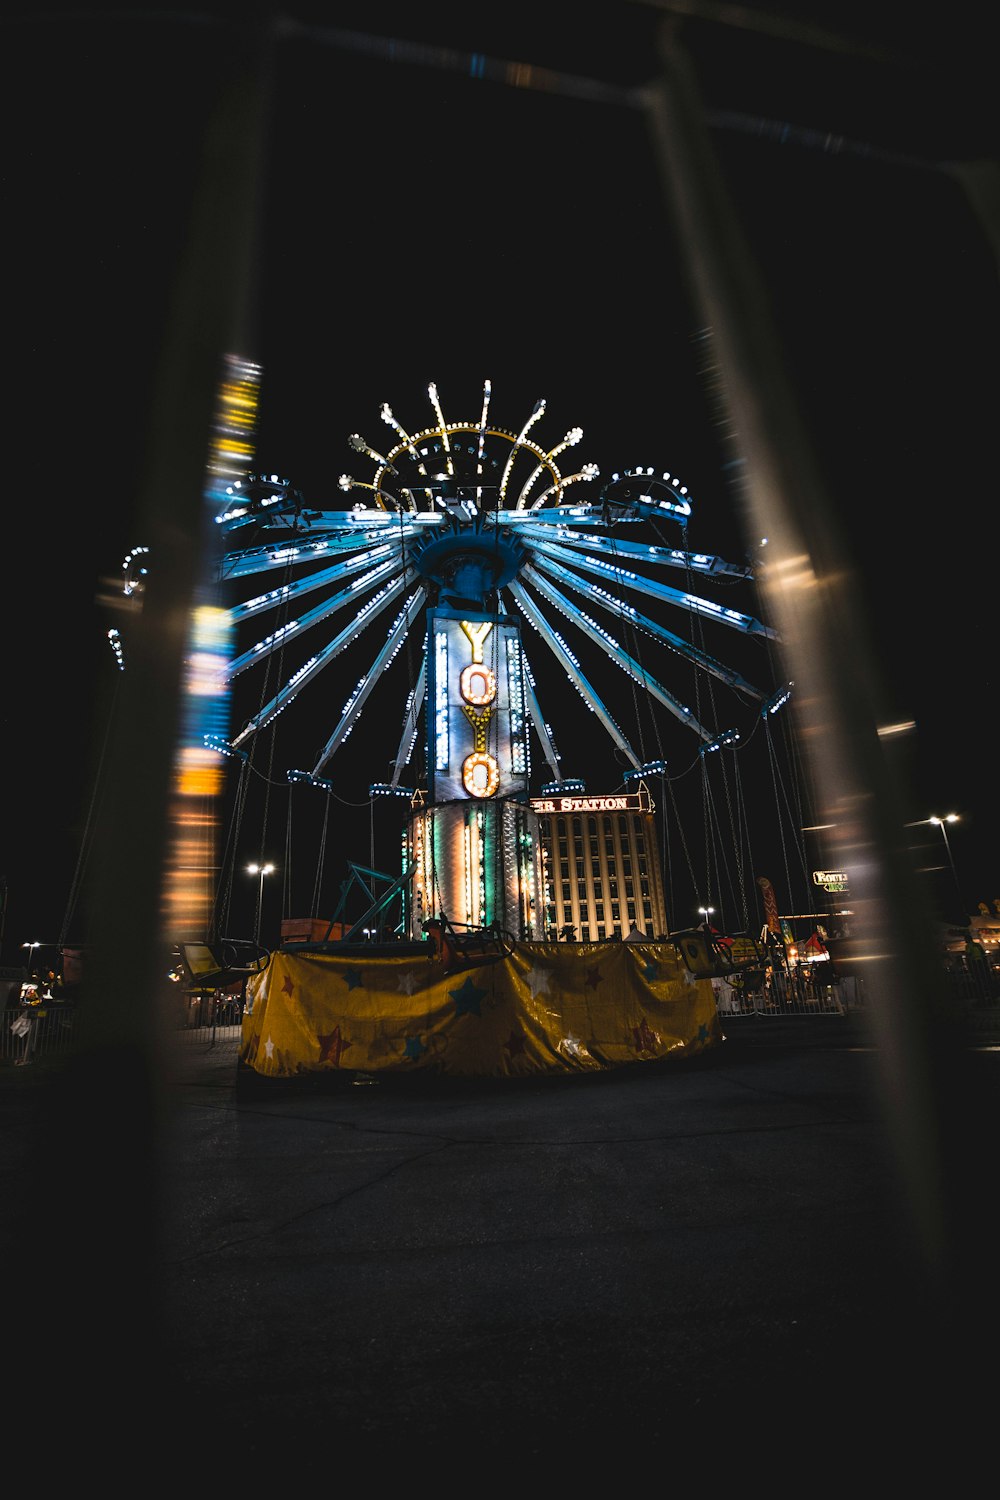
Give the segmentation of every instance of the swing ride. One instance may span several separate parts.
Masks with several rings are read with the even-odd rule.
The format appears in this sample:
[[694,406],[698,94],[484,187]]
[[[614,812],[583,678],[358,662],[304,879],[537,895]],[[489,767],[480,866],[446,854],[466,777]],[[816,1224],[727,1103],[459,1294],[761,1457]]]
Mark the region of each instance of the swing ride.
[[[757,661],[771,675],[768,647],[776,633],[751,614],[720,601],[709,593],[753,585],[753,565],[673,545],[672,528],[686,542],[693,497],[678,475],[640,466],[601,479],[596,464],[567,461],[584,437],[579,427],[570,428],[554,447],[538,442],[547,402],[539,400],[518,430],[498,426],[491,415],[492,383],[484,381],[480,409],[474,420],[447,421],[435,384],[428,386],[431,422],[410,432],[384,403],[381,418],[391,436],[383,451],[357,432],[348,439],[354,453],[369,460],[366,478],[341,474],[345,509],[312,507],[279,475],[253,475],[231,486],[215,525],[219,534],[219,579],[238,644],[226,671],[234,702],[251,706],[227,748],[261,766],[265,731],[281,732],[285,753],[304,755],[286,774],[290,786],[331,793],[334,758],[338,765],[359,743],[348,743],[366,709],[379,722],[364,736],[364,754],[336,780],[339,788],[364,775],[372,799],[425,797],[433,804],[470,796],[458,773],[449,780],[437,768],[441,744],[430,745],[427,721],[448,736],[447,712],[430,691],[437,651],[429,627],[448,616],[488,615],[491,651],[517,654],[515,701],[506,693],[507,671],[495,672],[503,701],[493,708],[493,731],[506,712],[517,769],[477,800],[498,804],[531,791],[533,757],[541,756],[548,776],[540,793],[578,788],[603,742],[608,790],[642,779],[670,795],[680,766],[701,772],[706,827],[715,821],[709,765],[733,759],[760,723],[769,735],[772,714],[787,700],[791,685],[760,685],[725,659],[726,640],[739,637],[757,649]],[[696,875],[697,904],[720,907],[723,859],[713,848],[708,869]],[[565,769],[553,725],[570,726],[577,763]],[[337,715],[329,712],[329,682],[356,681]],[[308,725],[308,740],[316,746],[316,724],[328,718],[319,749],[287,731],[291,719]],[[384,780],[370,775],[380,747],[396,744]],[[626,733],[615,714],[628,694],[635,709],[635,729]],[[488,749],[476,752],[475,773],[488,781]],[[732,788],[723,793],[727,807],[735,802]]]
[[[687,487],[674,473],[640,466],[602,477],[596,464],[568,459],[584,435],[576,426],[551,447],[539,440],[547,403],[540,399],[516,430],[494,422],[487,379],[476,418],[447,420],[436,385],[429,385],[430,421],[409,431],[384,403],[385,451],[354,432],[349,447],[370,465],[366,477],[340,475],[341,507],[314,505],[278,474],[251,474],[230,484],[216,519],[217,580],[235,645],[224,671],[236,732],[205,739],[239,767],[229,850],[235,860],[251,775],[274,788],[283,757],[289,801],[285,863],[291,869],[291,794],[324,797],[317,866],[308,929],[284,940],[258,978],[245,1030],[244,1063],[271,1074],[351,1065],[364,1067],[426,1065],[474,1073],[598,1065],[710,1045],[719,1035],[710,975],[740,966],[706,934],[672,920],[673,896],[662,897],[661,933],[636,904],[598,930],[598,942],[558,943],[559,887],[570,884],[556,833],[564,810],[603,815],[640,794],[652,829],[651,786],[661,790],[662,869],[670,878],[679,859],[666,846],[668,805],[677,813],[677,764],[699,773],[706,862],[696,873],[688,835],[676,824],[699,909],[723,914],[727,890],[745,939],[744,966],[761,964],[745,889],[753,874],[737,753],[762,728],[778,787],[771,721],[790,696],[791,683],[760,685],[726,650],[727,639],[751,643],[768,673],[775,632],[749,612],[718,601],[719,588],[753,588],[755,569],[684,545],[694,505]],[[368,808],[394,800],[405,820],[395,876],[347,861],[354,880],[365,870],[371,902],[353,921],[342,911],[325,925],[319,917],[330,808],[360,771],[368,783]],[[463,1007],[497,1012],[499,1029],[471,1050],[453,1032]],[[582,771],[599,763],[604,746],[607,780],[591,797]],[[553,724],[569,729],[577,763],[565,769]],[[329,711],[331,682],[356,681],[339,710]],[[622,831],[614,859],[625,868],[636,850]],[[618,704],[631,694],[636,727],[626,733]],[[390,748],[384,779],[372,779],[380,745]],[[801,808],[785,800],[790,826],[803,827]],[[720,835],[719,806],[730,814],[729,843]],[[351,740],[366,709],[375,728]]]

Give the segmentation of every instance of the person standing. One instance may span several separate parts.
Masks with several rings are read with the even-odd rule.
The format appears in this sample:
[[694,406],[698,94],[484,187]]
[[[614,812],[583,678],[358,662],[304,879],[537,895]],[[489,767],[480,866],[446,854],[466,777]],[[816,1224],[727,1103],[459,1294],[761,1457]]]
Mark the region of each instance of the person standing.
[[40,1003],[37,984],[29,980],[21,988],[20,1002],[15,1016],[11,1023],[11,1031],[21,1042],[20,1054],[15,1059],[15,1066],[31,1065],[36,1037],[36,1019],[35,1009]]

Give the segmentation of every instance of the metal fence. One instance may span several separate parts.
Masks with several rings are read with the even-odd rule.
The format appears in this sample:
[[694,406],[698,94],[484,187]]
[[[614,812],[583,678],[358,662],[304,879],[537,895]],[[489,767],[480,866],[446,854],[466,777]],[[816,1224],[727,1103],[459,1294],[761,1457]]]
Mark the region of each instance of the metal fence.
[[[739,1017],[840,1016],[863,1015],[867,1002],[863,978],[843,977],[831,982],[817,971],[789,976],[770,977],[752,988],[740,983],[740,975],[712,981],[719,1013],[729,1020]],[[24,1066],[40,1060],[56,1060],[68,1056],[73,1046],[76,1004],[52,1003],[43,1005],[7,1007],[0,1029],[0,1065]],[[181,1048],[231,1052],[235,1061],[241,1038],[241,997],[222,994],[218,996],[185,996],[175,1015],[176,1023],[170,1030]],[[1000,972],[974,973],[962,967],[945,971],[946,994],[956,1018],[964,1022],[972,1040],[1000,1040]]]
[[[56,1062],[69,1057],[73,1046],[76,1027],[76,1005],[51,1004],[38,1007],[17,1007],[6,1011],[0,1031],[0,1066],[24,1066],[39,1062]],[[241,1025],[238,1011],[221,1006],[217,1009],[200,1008],[192,1011],[186,1022],[172,1028],[170,1033],[181,1047],[208,1051],[224,1048],[236,1057],[241,1039]]]
[[[743,1016],[863,1016],[869,1004],[863,977],[844,976],[830,981],[820,964],[798,973],[770,975],[763,981],[750,986],[738,975],[712,980],[719,1013],[729,1020]],[[943,975],[943,994],[947,1016],[961,1025],[972,1041],[1000,1039],[1000,969],[969,970],[964,964],[945,968]]]
[[7,1006],[0,1029],[0,1061],[20,1066],[33,1062],[39,1057],[66,1057],[71,1050],[74,1031],[75,1007],[70,1005],[43,1004],[38,1006]]

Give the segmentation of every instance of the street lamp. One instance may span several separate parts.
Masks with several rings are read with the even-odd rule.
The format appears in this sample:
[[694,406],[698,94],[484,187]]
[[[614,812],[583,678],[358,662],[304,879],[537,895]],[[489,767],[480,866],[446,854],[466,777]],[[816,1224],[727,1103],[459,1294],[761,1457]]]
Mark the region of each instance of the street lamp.
[[270,863],[262,865],[254,863],[247,866],[247,873],[259,875],[258,896],[255,931],[255,941],[259,946],[261,924],[263,885],[265,877],[274,872],[274,865]]
[[28,974],[30,978],[32,968],[33,956],[33,950],[37,949],[42,945],[40,941],[28,942],[21,945],[24,949],[28,950],[26,964]]
[[944,841],[949,864],[953,878],[961,909],[964,915],[964,901],[958,879],[946,825],[958,822],[960,820],[958,815],[953,812],[942,816],[932,815],[926,820],[931,824],[939,827]]
[[710,906],[700,906],[698,909],[699,913],[703,919],[704,925],[710,925],[709,919],[714,913],[714,909]]

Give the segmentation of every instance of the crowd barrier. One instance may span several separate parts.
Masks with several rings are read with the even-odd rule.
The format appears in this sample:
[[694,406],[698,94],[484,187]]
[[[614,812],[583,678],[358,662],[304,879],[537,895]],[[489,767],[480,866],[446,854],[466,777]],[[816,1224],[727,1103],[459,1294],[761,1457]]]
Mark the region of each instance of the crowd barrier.
[[[731,1021],[741,1016],[781,1017],[862,1016],[868,1003],[863,978],[828,980],[810,972],[750,986],[737,975],[712,980],[719,1015]],[[8,1006],[0,1031],[0,1066],[23,1066],[42,1059],[55,1060],[68,1056],[73,1044],[77,1004],[51,1003],[38,1006]],[[181,1048],[209,1051],[223,1048],[237,1056],[241,1039],[240,996],[185,996],[169,1030]],[[960,968],[945,974],[945,992],[956,1016],[966,1022],[972,1040],[987,1040],[994,1033],[1000,1042],[1000,974],[979,975]]]

